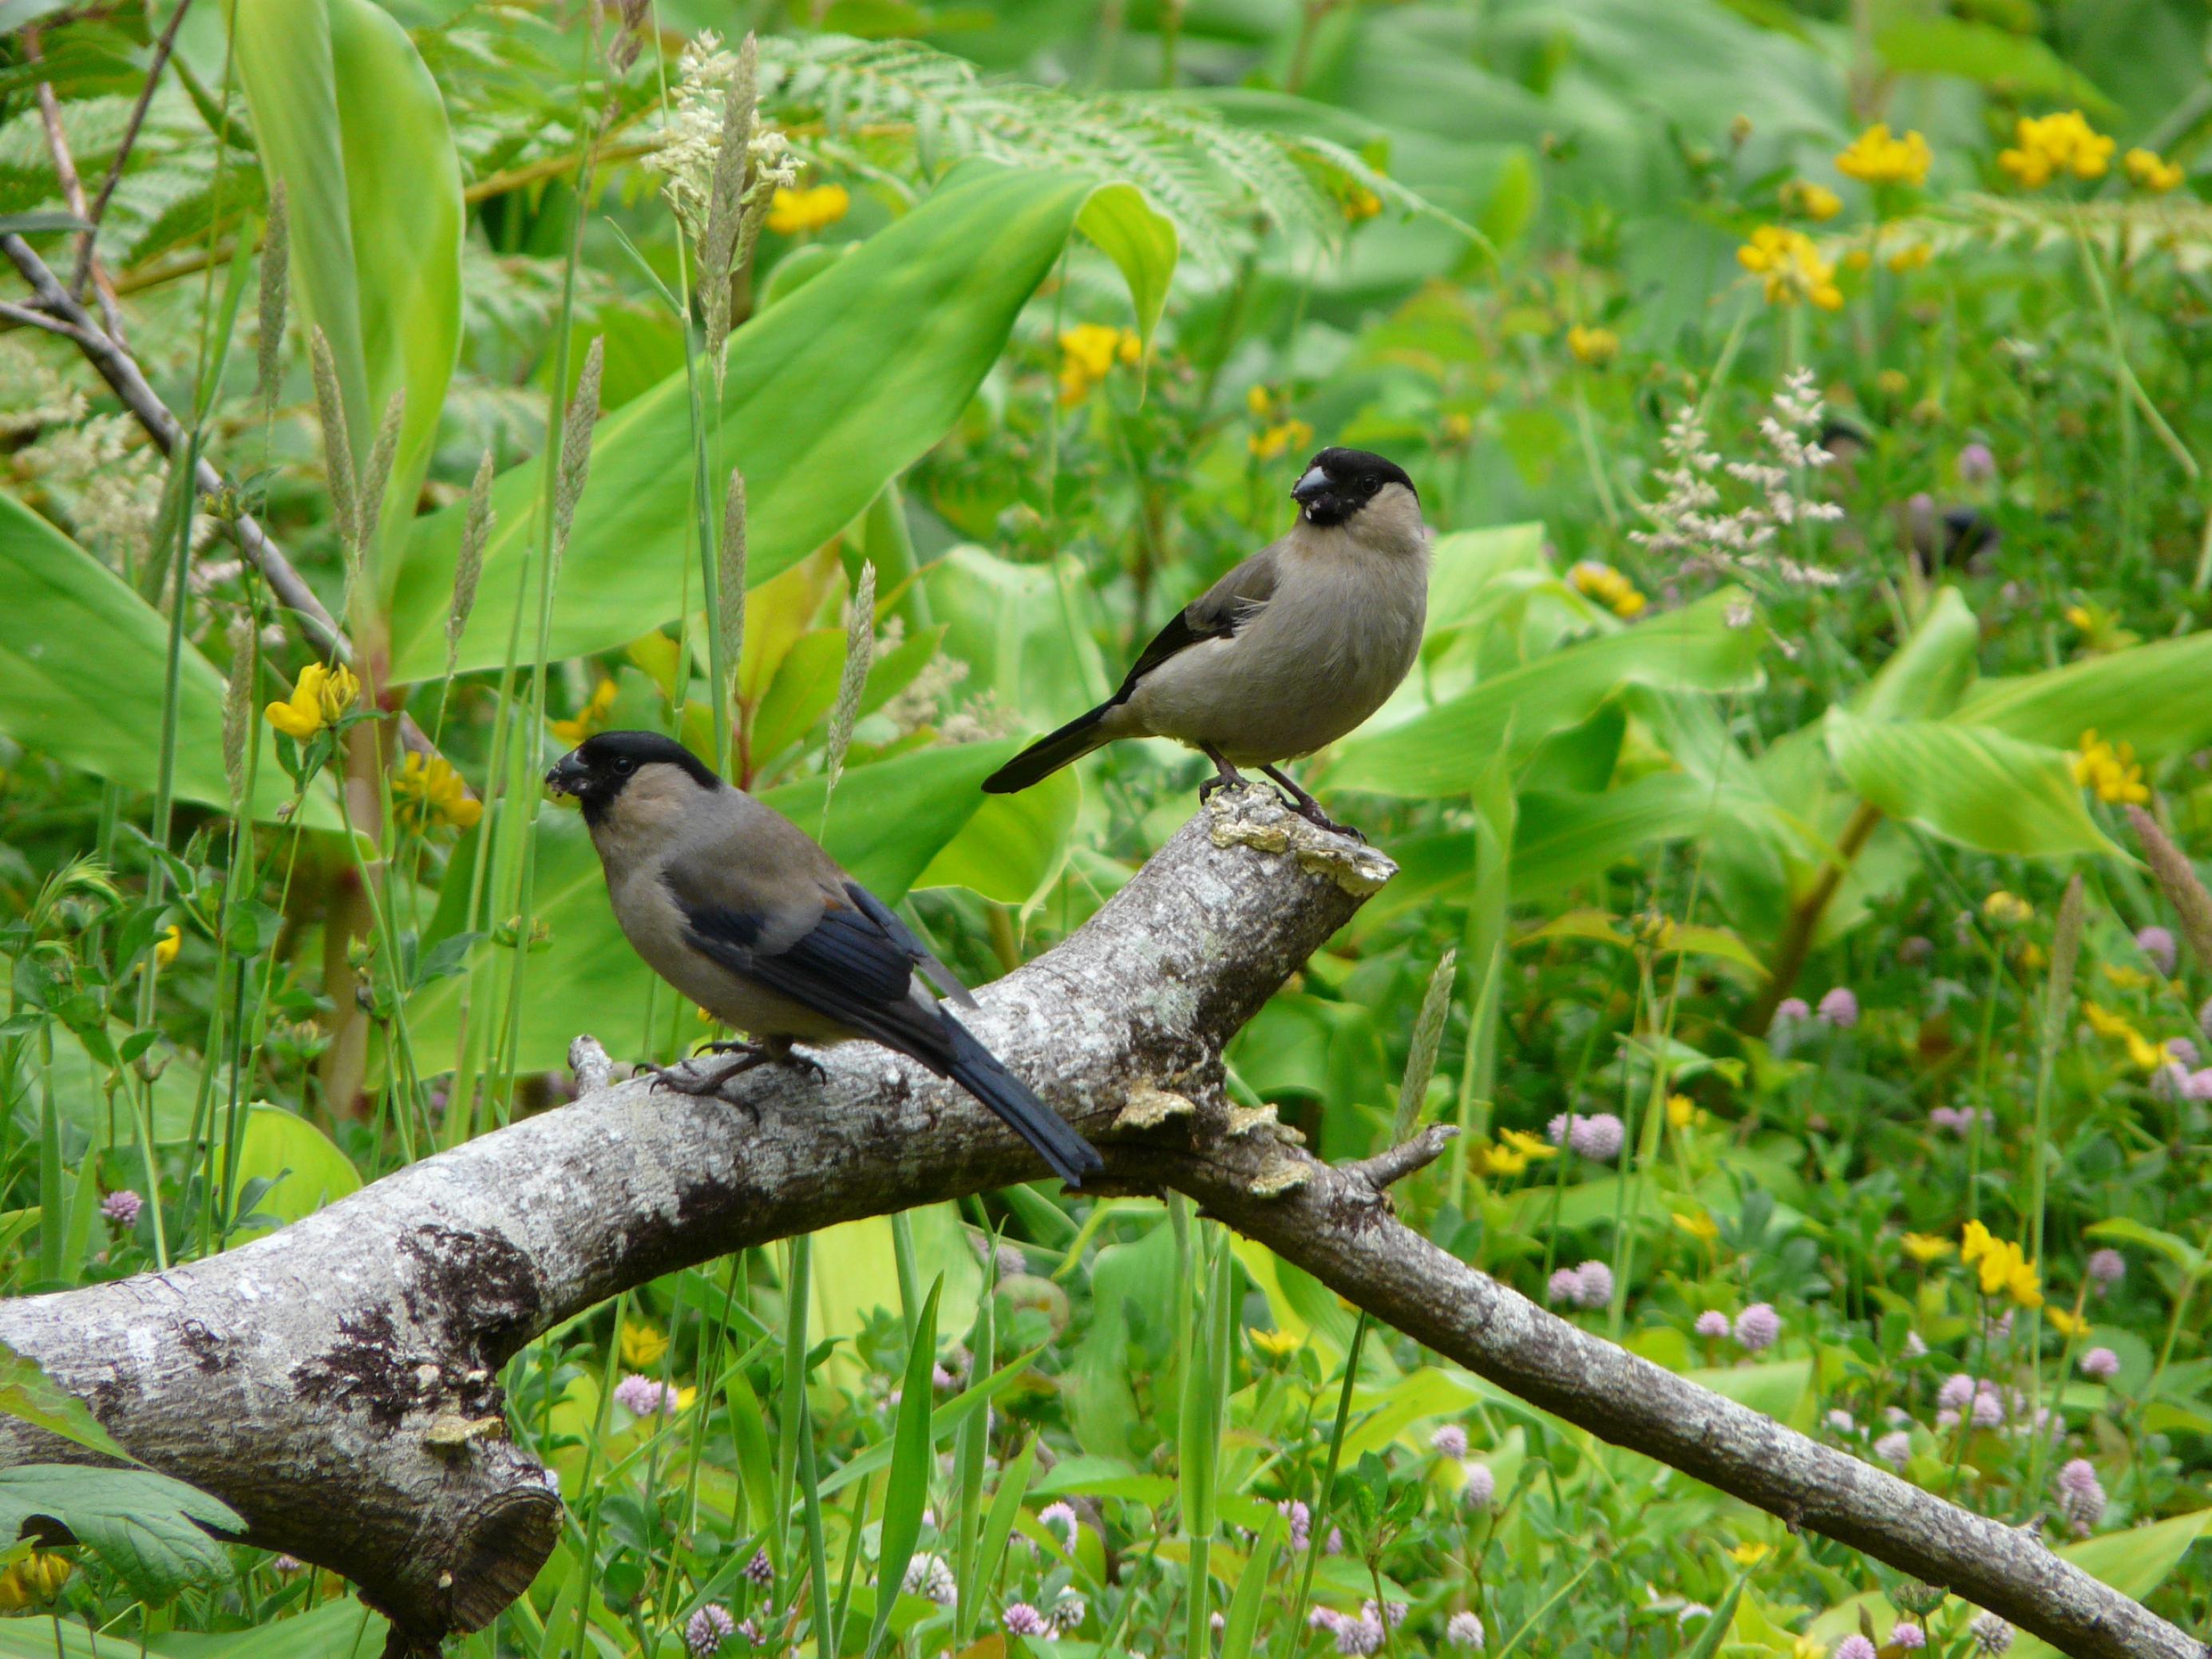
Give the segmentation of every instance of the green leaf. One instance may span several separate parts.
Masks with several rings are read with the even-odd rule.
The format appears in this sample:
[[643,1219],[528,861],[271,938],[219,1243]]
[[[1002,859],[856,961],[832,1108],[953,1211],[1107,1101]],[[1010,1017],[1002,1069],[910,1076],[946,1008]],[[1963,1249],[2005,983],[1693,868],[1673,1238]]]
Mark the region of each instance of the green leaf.
[[[749,577],[755,585],[772,578],[854,521],[890,481],[943,437],[997,359],[1017,313],[1053,266],[1099,187],[1071,173],[971,167],[960,167],[921,204],[733,335],[720,407],[707,414],[720,447],[713,461],[718,480],[742,464],[749,485]],[[691,453],[689,392],[680,373],[609,416],[595,431],[591,471],[562,571],[550,639],[556,658],[596,651],[640,635],[672,617],[691,562],[692,479],[680,458]],[[439,674],[462,518],[458,507],[420,521],[409,544],[392,599],[393,675],[403,681]],[[517,598],[514,567],[529,546],[543,469],[534,461],[508,471],[494,488],[499,522],[485,550],[483,587],[459,653],[464,670],[501,661]]]
[[439,88],[400,23],[371,0],[239,0],[228,8],[236,62],[265,169],[287,189],[294,281],[304,315],[328,337],[339,375],[356,469],[367,457],[391,396],[404,387],[406,401],[399,447],[381,511],[379,569],[387,591],[432,450],[460,339],[460,247],[465,221],[460,170]]
[[1219,1654],[1221,1659],[1251,1659],[1259,1618],[1286,1522],[1279,1512],[1271,1514],[1263,1523],[1249,1559],[1242,1571],[1226,1615]]
[[[0,494],[0,591],[8,596],[8,622],[0,631],[0,731],[59,761],[137,790],[152,791],[157,782],[167,644],[167,623],[131,587],[51,524],[10,497]],[[222,761],[223,679],[189,641],[183,647],[173,787],[178,797],[228,809],[230,794]],[[255,817],[271,821],[292,788],[275,759],[267,727],[256,711],[252,740],[261,745],[254,804]],[[339,826],[331,793],[319,788],[300,816],[311,827],[335,830]]]
[[1824,733],[1829,754],[1853,790],[1890,817],[1913,822],[1944,839],[1986,852],[2036,856],[2118,853],[2089,817],[2063,754],[1990,729],[1931,720],[1868,721],[1837,707],[1827,712]]
[[1955,587],[1939,589],[1929,611],[1909,640],[1890,657],[1851,703],[1856,713],[1868,720],[1939,719],[1952,712],[1974,676],[1979,625]]
[[1025,1442],[1020,1453],[1003,1468],[979,1535],[975,1581],[987,1596],[996,1585],[1002,1559],[1015,1522],[1031,1485],[1041,1436],[1032,1434]]
[[1900,74],[1957,76],[2021,99],[2043,94],[2109,115],[2115,110],[2112,100],[2084,79],[2081,70],[2033,35],[2012,33],[1990,23],[1940,16],[1897,16],[1875,31],[1874,46],[1887,70]]
[[389,1621],[355,1601],[341,1597],[294,1617],[280,1619],[249,1630],[217,1633],[173,1632],[150,1638],[149,1650],[161,1659],[374,1659],[384,1651]]
[[919,1539],[934,1468],[931,1429],[939,1304],[945,1283],[941,1274],[934,1281],[916,1318],[892,1440],[892,1455],[881,1528],[878,1583],[879,1594],[865,1653],[872,1656],[884,1634],[901,1584]]
[[1751,1573],[1747,1569],[1737,1575],[1723,1600],[1708,1616],[1696,1641],[1683,1652],[1682,1659],[1713,1659],[1729,1632],[1735,1612]]
[[1758,684],[1758,629],[1727,625],[1729,610],[1747,601],[1732,588],[1637,627],[1592,637],[1485,681],[1471,690],[1382,731],[1357,734],[1345,742],[1328,778],[1331,787],[1419,799],[1465,795],[1482,760],[1506,742],[1509,726],[1514,752],[1525,754],[1553,732],[1589,719],[1607,698],[1625,684],[1715,691],[1747,690]]
[[2108,741],[2129,743],[2147,764],[2196,750],[2212,739],[2212,701],[2202,690],[2212,673],[2212,633],[2201,632],[2091,658],[2042,673],[1980,683],[1952,717],[1956,723],[1987,727],[2019,739],[2063,750],[2076,749],[2085,731],[2093,729]]
[[2118,1217],[2097,1223],[2084,1230],[2090,1237],[2136,1244],[2163,1255],[2182,1268],[2192,1279],[2203,1274],[2207,1267],[2204,1253],[2176,1235],[2150,1227],[2130,1217]]
[[1058,878],[1081,804],[1081,787],[1076,769],[1068,767],[1018,793],[988,796],[960,831],[941,849],[912,884],[916,889],[961,885],[1000,903],[1018,908],[1025,905]]
[[1771,817],[1771,807],[1760,798],[1681,772],[1659,772],[1598,793],[1531,791],[1519,798],[1519,820],[1511,860],[1512,893],[1518,902],[1542,901],[1571,887],[1594,882],[1620,861],[1638,856],[1654,843],[1692,837],[1716,837],[1751,818]]
[[49,1517],[64,1526],[149,1602],[164,1601],[187,1587],[228,1580],[232,1571],[226,1548],[198,1522],[240,1534],[246,1524],[227,1504],[181,1482],[146,1470],[35,1464],[0,1470],[0,1538],[13,1539],[33,1517]]
[[360,1174],[343,1152],[310,1121],[280,1107],[258,1103],[250,1106],[238,1156],[237,1170],[240,1188],[258,1179],[273,1183],[255,1205],[255,1211],[290,1224],[361,1188]]
[[1138,186],[1125,182],[1103,185],[1092,193],[1076,218],[1077,228],[1115,262],[1125,279],[1137,317],[1139,335],[1149,345],[1165,304],[1179,252],[1174,222],[1154,210]]
[[138,1461],[115,1442],[82,1400],[55,1385],[34,1361],[0,1342],[0,1411],[95,1452],[135,1464]]

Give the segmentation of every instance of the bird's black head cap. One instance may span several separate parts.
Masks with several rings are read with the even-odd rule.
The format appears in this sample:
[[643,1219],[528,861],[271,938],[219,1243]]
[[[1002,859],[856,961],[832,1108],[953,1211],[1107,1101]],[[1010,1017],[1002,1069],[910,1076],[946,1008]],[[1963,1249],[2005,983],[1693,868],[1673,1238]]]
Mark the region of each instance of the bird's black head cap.
[[545,776],[548,787],[576,797],[587,819],[596,819],[618,798],[639,769],[659,763],[678,767],[702,789],[712,790],[720,787],[716,774],[683,744],[660,733],[641,731],[612,731],[592,736],[555,764]]
[[1372,452],[1332,447],[1316,453],[1291,493],[1308,523],[1324,527],[1342,524],[1365,506],[1386,485],[1395,483],[1419,495],[1410,477],[1396,463]]

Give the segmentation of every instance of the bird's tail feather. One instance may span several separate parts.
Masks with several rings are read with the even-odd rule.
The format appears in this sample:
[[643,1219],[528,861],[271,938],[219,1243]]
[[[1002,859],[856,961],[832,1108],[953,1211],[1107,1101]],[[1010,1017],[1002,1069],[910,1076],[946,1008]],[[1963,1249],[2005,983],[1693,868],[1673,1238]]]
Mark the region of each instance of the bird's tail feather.
[[1015,1077],[963,1025],[946,1013],[942,1016],[951,1038],[951,1057],[947,1074],[1011,1126],[1045,1161],[1069,1188],[1079,1188],[1084,1177],[1103,1168],[1100,1155],[1084,1138]]
[[1085,714],[1026,748],[982,783],[985,793],[1003,793],[1022,791],[1111,740],[1101,726],[1105,715],[1115,705],[1109,702]]

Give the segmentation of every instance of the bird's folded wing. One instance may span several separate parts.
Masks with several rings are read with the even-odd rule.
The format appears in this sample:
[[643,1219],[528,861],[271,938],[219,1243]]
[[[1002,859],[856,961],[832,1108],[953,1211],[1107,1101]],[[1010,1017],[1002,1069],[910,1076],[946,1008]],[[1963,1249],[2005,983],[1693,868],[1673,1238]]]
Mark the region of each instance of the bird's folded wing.
[[875,921],[918,968],[938,994],[967,1007],[975,1007],[975,1000],[964,984],[915,936],[896,913],[857,882],[846,880],[843,889],[854,905]]
[[1145,648],[1127,676],[1114,701],[1125,701],[1146,675],[1182,652],[1206,641],[1233,636],[1267,602],[1277,586],[1278,562],[1275,550],[1271,546],[1242,562],[1168,623]]

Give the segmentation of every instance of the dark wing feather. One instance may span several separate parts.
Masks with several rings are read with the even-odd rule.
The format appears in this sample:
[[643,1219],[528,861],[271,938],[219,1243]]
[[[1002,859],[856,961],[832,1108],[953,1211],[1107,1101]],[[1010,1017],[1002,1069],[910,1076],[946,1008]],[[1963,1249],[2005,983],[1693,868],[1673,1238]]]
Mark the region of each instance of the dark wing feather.
[[962,981],[915,936],[896,913],[858,883],[848,879],[843,884],[845,892],[860,909],[872,918],[921,970],[933,989],[940,995],[967,1007],[976,1006],[973,997]]
[[732,971],[940,1071],[951,1060],[951,1043],[941,1017],[910,995],[915,961],[867,910],[835,906],[826,908],[817,924],[781,951],[762,951],[749,942],[758,937],[757,926],[743,913],[713,908],[686,908],[687,939],[694,947]]
[[1254,555],[1237,565],[1205,593],[1176,614],[1156,635],[1139,655],[1111,701],[1125,702],[1146,674],[1184,650],[1208,640],[1230,637],[1273,594],[1277,580],[1276,556],[1272,547]]

